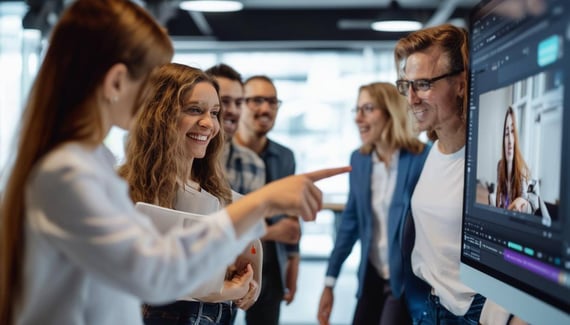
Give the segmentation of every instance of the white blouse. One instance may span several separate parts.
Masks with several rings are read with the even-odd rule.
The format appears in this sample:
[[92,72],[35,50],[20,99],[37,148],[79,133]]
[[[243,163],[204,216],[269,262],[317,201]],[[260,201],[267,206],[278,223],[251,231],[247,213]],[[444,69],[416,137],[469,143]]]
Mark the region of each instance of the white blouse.
[[[219,211],[223,208],[219,199],[203,189],[196,189],[187,184],[182,188],[178,189],[175,206],[175,210],[206,215]],[[222,292],[226,273],[226,268],[231,265],[234,261],[220,261],[220,263],[225,263],[225,268],[217,273],[210,272],[208,280],[190,294],[178,299],[180,300],[197,301],[196,297],[204,297],[216,293]],[[247,247],[250,241],[239,240],[236,244],[240,246],[242,250]],[[232,190],[232,203],[238,200],[243,196]],[[265,227],[265,222],[259,222],[257,226]]]
[[391,163],[389,166],[379,159],[376,153],[372,153],[372,160],[373,164],[371,178],[371,201],[373,214],[372,223],[372,240],[370,245],[369,260],[383,279],[388,280],[390,276],[389,271],[388,240],[388,235],[387,228],[389,211],[396,184],[398,170],[399,150],[396,150],[390,159]]
[[[225,210],[215,213],[202,224],[186,229],[178,229],[162,236],[154,229],[150,220],[135,210],[128,194],[127,184],[115,174],[113,155],[103,146],[91,150],[76,143],[70,143],[53,150],[36,165],[29,179],[26,191],[26,210],[23,287],[23,298],[16,311],[16,324],[142,324],[140,305],[142,301],[157,304],[171,302],[197,288],[213,273],[225,271],[226,265],[242,252],[231,221]],[[252,240],[263,235],[264,227],[255,227],[238,240]]]

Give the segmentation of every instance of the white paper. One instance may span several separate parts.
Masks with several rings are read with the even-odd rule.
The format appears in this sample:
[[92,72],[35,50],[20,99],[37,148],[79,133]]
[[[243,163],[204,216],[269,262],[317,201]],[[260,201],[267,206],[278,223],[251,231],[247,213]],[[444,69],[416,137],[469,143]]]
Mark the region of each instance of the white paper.
[[[135,205],[136,210],[148,216],[151,220],[156,228],[160,233],[165,234],[175,228],[185,228],[200,222],[209,216],[170,209],[138,201]],[[251,264],[254,272],[253,279],[261,286],[261,282],[263,250],[260,240],[255,240],[248,244],[242,253],[238,256],[237,260]],[[210,294],[218,293],[223,289],[225,274],[221,274],[212,277],[211,281],[203,284],[198,291],[201,292],[207,292]],[[259,291],[255,298],[258,299]]]

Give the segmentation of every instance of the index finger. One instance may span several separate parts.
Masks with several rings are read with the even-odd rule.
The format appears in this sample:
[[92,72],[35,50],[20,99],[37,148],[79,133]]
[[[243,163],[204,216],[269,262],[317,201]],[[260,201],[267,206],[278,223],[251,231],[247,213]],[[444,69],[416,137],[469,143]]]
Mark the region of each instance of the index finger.
[[339,167],[319,170],[303,174],[306,176],[312,181],[315,182],[319,180],[337,175],[351,171],[351,166],[346,166],[342,167]]

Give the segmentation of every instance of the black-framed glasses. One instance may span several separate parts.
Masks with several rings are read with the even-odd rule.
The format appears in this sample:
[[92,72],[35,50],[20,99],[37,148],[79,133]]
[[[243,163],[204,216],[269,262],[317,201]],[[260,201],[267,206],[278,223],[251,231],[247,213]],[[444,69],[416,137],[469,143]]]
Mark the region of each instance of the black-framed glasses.
[[224,108],[225,107],[229,106],[233,103],[237,107],[241,107],[242,103],[244,102],[244,98],[243,97],[239,97],[235,98],[230,96],[222,96],[221,98],[221,102]]
[[266,102],[273,108],[277,108],[281,105],[282,101],[274,97],[254,96],[252,97],[246,97],[245,100],[247,104],[251,104],[256,107],[262,106],[264,102]]
[[424,79],[410,80],[400,79],[396,81],[396,85],[398,90],[400,94],[404,96],[408,96],[408,92],[411,85],[415,92],[422,91],[427,91],[432,88],[433,83],[439,80],[449,77],[454,76],[464,71],[461,69],[444,74],[430,79]]
[[376,107],[376,106],[370,103],[366,103],[364,104],[356,107],[351,111],[356,115],[360,114],[359,113],[365,116],[366,116],[373,112]]

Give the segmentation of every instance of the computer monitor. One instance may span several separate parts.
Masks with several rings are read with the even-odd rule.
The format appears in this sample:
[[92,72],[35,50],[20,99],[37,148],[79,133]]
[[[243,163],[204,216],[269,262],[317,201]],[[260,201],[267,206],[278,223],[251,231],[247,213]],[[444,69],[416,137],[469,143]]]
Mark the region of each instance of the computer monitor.
[[461,279],[469,286],[531,324],[570,324],[570,169],[570,26],[570,2],[566,0],[536,0],[537,6],[528,6],[529,1],[489,0],[481,3],[472,10],[469,24],[470,44],[469,105],[468,109],[461,261]]

